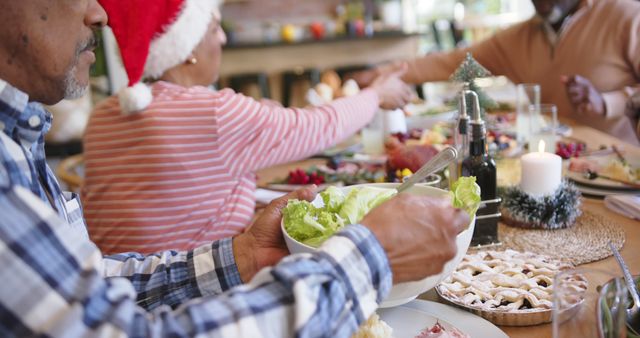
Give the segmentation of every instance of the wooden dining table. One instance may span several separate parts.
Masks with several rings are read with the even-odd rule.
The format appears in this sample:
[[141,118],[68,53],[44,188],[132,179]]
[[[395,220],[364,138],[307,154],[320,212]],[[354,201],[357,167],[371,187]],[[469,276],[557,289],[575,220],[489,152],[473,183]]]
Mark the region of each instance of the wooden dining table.
[[[625,242],[621,252],[630,269],[632,274],[640,274],[640,221],[630,219],[613,212],[606,208],[602,199],[584,198],[583,208],[587,208],[594,213],[601,215],[621,226],[625,233]],[[640,148],[620,140],[614,137],[589,127],[578,125],[566,119],[564,122],[572,127],[572,138],[586,143],[589,149],[597,149],[604,145],[608,147],[615,145],[623,151],[628,158],[640,158]],[[277,179],[285,177],[289,171],[298,168],[308,168],[312,166],[326,163],[326,159],[309,159],[295,162],[260,170],[258,174],[258,185],[264,185]],[[511,338],[543,338],[552,337],[551,324],[544,324],[535,326],[519,327],[499,326]],[[586,264],[579,266],[584,268],[609,272],[615,275],[623,275],[613,256],[599,261]],[[434,291],[432,290],[418,297],[422,299],[436,301],[440,301]],[[607,280],[597,280],[597,276],[590,276],[588,272],[585,277],[589,280],[594,279],[595,283],[602,284]],[[584,325],[595,325],[595,321],[591,323],[584,323]]]

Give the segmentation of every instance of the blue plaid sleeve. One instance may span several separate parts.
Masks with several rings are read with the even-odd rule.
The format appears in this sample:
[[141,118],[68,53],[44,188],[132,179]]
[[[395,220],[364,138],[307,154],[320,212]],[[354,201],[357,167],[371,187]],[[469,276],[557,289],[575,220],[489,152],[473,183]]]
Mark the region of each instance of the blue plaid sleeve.
[[[42,336],[51,337],[88,336],[170,337],[204,336],[223,337],[348,337],[366,317],[372,313],[381,299],[388,293],[391,283],[391,275],[384,252],[372,234],[363,226],[352,226],[330,239],[316,255],[292,255],[273,268],[264,269],[248,284],[234,287],[217,295],[193,299],[175,308],[164,303],[149,311],[137,304],[137,294],[131,273],[128,278],[104,278],[105,261],[96,246],[70,227],[45,203],[26,189],[18,187],[0,188],[0,280],[4,281],[0,295],[0,337]],[[182,253],[165,253],[148,259],[157,260],[152,263],[140,256],[122,256],[114,260],[133,269],[147,264],[153,272],[163,263],[170,264],[172,271],[163,275],[164,279],[191,280],[172,266]],[[223,255],[231,255],[231,242],[221,242],[202,249],[202,254],[216,256],[216,250]],[[196,283],[207,279],[195,272]]]
[[108,278],[117,277],[123,277],[128,279],[136,290],[138,305],[148,309],[153,309],[161,305],[175,306],[183,303],[190,299],[218,294],[242,283],[233,255],[232,244],[232,239],[229,238],[185,252],[168,251],[146,256],[135,253],[127,253],[103,257],[104,264],[103,275]]

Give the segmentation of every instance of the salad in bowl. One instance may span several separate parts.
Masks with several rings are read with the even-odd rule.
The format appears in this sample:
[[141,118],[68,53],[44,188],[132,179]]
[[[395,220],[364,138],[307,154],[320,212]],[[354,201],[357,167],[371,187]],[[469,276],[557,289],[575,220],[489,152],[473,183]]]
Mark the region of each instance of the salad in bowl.
[[[291,254],[302,253],[313,253],[323,242],[347,225],[359,223],[369,211],[393,197],[397,192],[395,188],[400,184],[394,183],[381,183],[377,184],[367,184],[344,187],[330,187],[318,195],[313,202],[295,200],[291,200],[283,210],[283,219],[281,224],[286,244]],[[459,179],[452,187],[452,192],[423,185],[417,184],[405,192],[420,195],[450,198],[453,205],[466,211],[470,216],[471,220],[469,226],[457,236],[456,242],[458,251],[455,257],[445,265],[442,273],[418,281],[395,284],[389,295],[381,305],[381,307],[397,306],[412,300],[420,294],[434,287],[443,279],[450,275],[466,253],[472,237],[475,223],[475,214],[480,204],[480,189],[473,177]],[[398,231],[402,231],[402,224],[398,224]],[[429,212],[429,210],[416,210],[416,212]]]

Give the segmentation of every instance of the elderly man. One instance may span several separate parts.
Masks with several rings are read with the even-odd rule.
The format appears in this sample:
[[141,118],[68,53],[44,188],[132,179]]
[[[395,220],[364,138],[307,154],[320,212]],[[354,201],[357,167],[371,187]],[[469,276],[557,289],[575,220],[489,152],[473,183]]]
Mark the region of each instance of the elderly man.
[[[539,83],[542,88],[542,102],[557,104],[560,116],[569,116],[579,122],[609,133],[635,145],[640,144],[635,136],[634,128],[624,114],[626,104],[631,93],[631,86],[640,82],[640,2],[629,0],[532,0],[538,14],[527,21],[500,32],[488,39],[465,49],[456,50],[449,53],[434,53],[409,62],[409,70],[403,79],[407,82],[417,84],[429,81],[446,81],[468,52],[495,75],[505,75],[515,83]],[[394,67],[390,66],[357,75],[360,84],[366,84],[375,73],[384,72]]]
[[312,198],[311,190],[299,191],[273,203],[246,233],[185,252],[163,252],[148,256],[133,253],[104,257],[87,236],[80,203],[74,195],[62,192],[45,161],[43,146],[44,135],[50,126],[50,116],[37,102],[52,104],[64,98],[78,97],[87,89],[89,68],[94,59],[93,31],[107,23],[105,12],[95,0],[0,0],[0,211],[0,251],[2,290],[0,294],[0,331],[4,337],[44,336],[51,337],[107,336],[114,337],[187,336],[268,337],[348,337],[388,293],[392,281],[409,281],[439,272],[455,252],[455,236],[468,221],[467,215],[442,200],[401,195],[376,208],[358,225],[350,226],[326,242],[317,254],[292,256],[280,261],[287,253],[279,228],[280,210],[289,198]]

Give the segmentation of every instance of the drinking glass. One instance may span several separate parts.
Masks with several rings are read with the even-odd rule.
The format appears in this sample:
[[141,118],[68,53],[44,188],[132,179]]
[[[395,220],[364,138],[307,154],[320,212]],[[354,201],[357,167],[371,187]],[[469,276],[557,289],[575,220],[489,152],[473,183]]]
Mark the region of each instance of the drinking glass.
[[[552,326],[553,338],[579,337],[584,338],[626,338],[626,308],[630,298],[623,279],[607,271],[584,268],[567,269],[554,277],[554,289]],[[587,282],[586,288],[576,287],[575,280]]]
[[370,155],[382,155],[384,152],[384,119],[382,111],[378,111],[371,122],[361,130],[361,142],[363,146],[363,153]]
[[556,144],[558,140],[557,131],[558,127],[557,114],[557,107],[552,104],[543,104],[536,106],[532,104],[529,108],[530,125],[529,148],[530,153],[539,151],[539,144],[542,139],[544,142],[544,152],[555,153]]
[[517,139],[521,144],[525,144],[529,141],[530,133],[530,106],[540,106],[540,96],[541,90],[539,84],[518,84],[516,88],[516,111],[517,115],[516,122],[516,129]]

